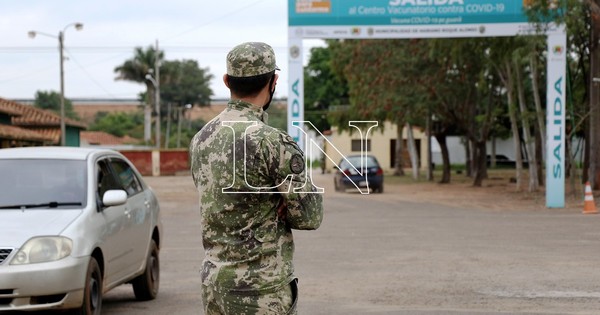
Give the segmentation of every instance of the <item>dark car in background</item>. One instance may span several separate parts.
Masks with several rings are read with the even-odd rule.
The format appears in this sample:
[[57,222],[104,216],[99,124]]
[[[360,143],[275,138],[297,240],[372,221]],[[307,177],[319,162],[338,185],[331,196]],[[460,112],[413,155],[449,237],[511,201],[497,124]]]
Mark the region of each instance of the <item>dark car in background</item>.
[[360,188],[365,190],[366,188],[375,193],[382,193],[384,189],[384,175],[381,167],[375,156],[369,155],[365,155],[365,165],[361,165],[361,155],[352,155],[341,159],[336,170],[334,178],[334,186],[336,191],[342,192],[349,188],[356,189]]
[[[497,167],[509,167],[513,168],[516,167],[516,162],[505,155],[500,154],[496,154],[498,155],[495,155],[495,163]],[[492,163],[492,156],[487,154],[486,158],[486,162],[488,167],[490,167]],[[524,160],[523,161],[523,167],[527,167],[528,165],[528,161]]]

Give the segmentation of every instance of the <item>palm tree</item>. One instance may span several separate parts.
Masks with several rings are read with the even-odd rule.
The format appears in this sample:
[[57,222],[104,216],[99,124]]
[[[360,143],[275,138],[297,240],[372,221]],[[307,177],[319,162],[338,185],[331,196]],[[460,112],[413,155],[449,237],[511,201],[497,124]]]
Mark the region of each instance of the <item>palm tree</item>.
[[[146,88],[146,91],[144,99],[146,105],[145,114],[145,124],[149,127],[150,120],[151,104],[155,104],[155,100],[154,85],[150,81],[146,79],[146,75],[153,72],[154,67],[157,57],[159,62],[164,59],[164,52],[159,50],[158,53],[154,47],[150,46],[145,50],[141,47],[136,47],[134,53],[133,59],[127,60],[121,65],[116,67],[114,70],[117,75],[116,80],[123,80],[136,82],[145,84]],[[145,134],[145,140],[149,142],[150,134]]]

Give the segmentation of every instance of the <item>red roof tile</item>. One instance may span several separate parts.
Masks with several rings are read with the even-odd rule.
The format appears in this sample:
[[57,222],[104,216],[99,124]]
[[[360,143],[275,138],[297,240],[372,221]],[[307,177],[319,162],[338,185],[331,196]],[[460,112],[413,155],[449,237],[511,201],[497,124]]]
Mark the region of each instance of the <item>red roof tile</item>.
[[[21,113],[21,117],[12,117],[12,124],[16,126],[44,126],[48,127],[53,126],[60,126],[60,116],[50,111],[39,109],[33,106],[20,104],[15,102],[0,98],[0,110],[12,111],[14,112]],[[65,118],[65,124],[67,125],[84,129],[88,128],[86,124],[67,118]]]
[[20,111],[11,109],[7,107],[4,107],[0,105],[0,113],[8,114],[10,116],[20,116],[22,115]]
[[32,130],[43,135],[48,138],[51,139],[52,144],[57,145],[61,144],[60,143],[60,129],[58,128],[35,128],[35,126],[27,126],[28,130]]
[[100,131],[82,131],[80,133],[81,143],[85,142],[91,145],[121,145],[125,143],[126,139],[118,137],[108,133]]
[[0,124],[0,138],[11,140],[23,140],[27,141],[48,142],[55,142],[51,136],[31,130],[17,127],[13,126]]

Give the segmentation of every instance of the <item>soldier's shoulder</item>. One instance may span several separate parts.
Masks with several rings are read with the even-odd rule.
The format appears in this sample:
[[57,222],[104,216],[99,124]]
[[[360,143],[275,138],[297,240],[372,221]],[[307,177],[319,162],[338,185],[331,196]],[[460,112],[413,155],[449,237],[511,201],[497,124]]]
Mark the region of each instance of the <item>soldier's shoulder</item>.
[[260,134],[261,138],[262,139],[270,142],[274,144],[278,144],[282,142],[284,139],[288,139],[289,135],[284,131],[280,129],[265,124],[259,127],[256,131]]
[[209,137],[219,129],[220,125],[220,120],[216,117],[215,117],[201,128],[192,138],[191,142],[191,146],[195,147],[206,141]]
[[280,129],[275,128],[271,127],[271,131],[266,139],[268,141],[275,147],[283,147],[287,151],[297,151],[302,154],[302,151],[295,140],[286,132]]

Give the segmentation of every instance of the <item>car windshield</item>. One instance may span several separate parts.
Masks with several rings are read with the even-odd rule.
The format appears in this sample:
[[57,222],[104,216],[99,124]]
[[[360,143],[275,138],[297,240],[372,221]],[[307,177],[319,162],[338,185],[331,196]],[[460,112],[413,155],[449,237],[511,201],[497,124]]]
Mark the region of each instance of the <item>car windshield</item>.
[[[361,167],[361,156],[350,156],[346,158],[347,160],[342,159],[340,166],[342,169],[346,169],[351,167],[349,163],[347,162],[350,162],[356,169],[360,171]],[[366,156],[366,168],[377,167],[379,166],[375,158],[371,156]]]
[[86,161],[76,160],[44,159],[0,159],[0,209],[21,208],[78,208],[85,206],[87,198],[86,191]]

